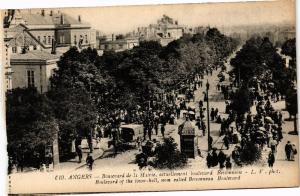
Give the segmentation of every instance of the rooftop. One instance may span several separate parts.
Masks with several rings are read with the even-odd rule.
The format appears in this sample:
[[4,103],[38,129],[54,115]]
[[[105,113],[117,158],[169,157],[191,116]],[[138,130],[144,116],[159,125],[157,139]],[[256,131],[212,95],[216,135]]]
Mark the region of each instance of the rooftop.
[[10,28],[6,28],[6,33],[7,37],[9,40],[9,45],[12,47],[23,46],[24,44],[28,45],[32,45],[37,46],[35,45],[40,45],[32,36],[28,34],[28,33],[22,25],[17,25],[17,26]]
[[78,27],[87,27],[91,28],[89,24],[82,21],[80,16],[79,15],[77,19],[70,16],[64,13],[51,11],[50,13],[46,13],[45,10],[41,10],[41,12],[39,13],[35,13],[17,10],[12,16],[12,20],[11,24],[17,25],[19,24],[23,24],[29,27],[30,28],[39,28],[40,26],[55,27],[62,25],[74,26]]
[[49,52],[37,50],[32,50],[34,51],[28,51],[24,54],[20,54],[16,53],[11,54],[11,61],[16,60],[38,60],[43,61],[54,60],[58,60],[61,55],[60,53],[54,54],[49,53]]
[[[25,21],[27,25],[59,25],[61,21],[61,14],[56,13],[51,16],[50,15],[46,15],[42,16],[41,14],[35,14],[25,13],[27,14],[22,14],[22,16]],[[64,20],[64,24],[85,24],[77,20],[65,14],[63,14]]]

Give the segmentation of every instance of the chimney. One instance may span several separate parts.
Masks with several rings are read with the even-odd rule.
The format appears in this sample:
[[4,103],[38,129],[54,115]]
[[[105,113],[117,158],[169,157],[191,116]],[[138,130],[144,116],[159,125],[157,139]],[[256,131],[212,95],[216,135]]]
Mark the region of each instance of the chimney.
[[60,17],[61,21],[60,19],[60,24],[64,24],[64,16],[65,15],[61,14],[61,19]]
[[78,22],[82,23],[81,22],[81,17],[82,16],[78,15]]
[[45,16],[45,10],[43,8],[41,11],[41,15],[44,16]]
[[115,36],[116,35],[112,34],[112,41],[115,41]]
[[56,42],[53,38],[52,40],[52,45],[51,54],[56,54]]
[[50,16],[53,16],[53,12],[54,11],[50,10]]

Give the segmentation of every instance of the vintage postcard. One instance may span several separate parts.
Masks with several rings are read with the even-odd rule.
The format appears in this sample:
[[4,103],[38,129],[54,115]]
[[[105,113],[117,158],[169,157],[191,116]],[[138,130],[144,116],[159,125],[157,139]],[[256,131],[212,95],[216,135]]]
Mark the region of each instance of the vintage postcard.
[[8,166],[7,171],[7,192],[12,194],[152,191],[285,187],[299,187],[299,151],[297,98],[295,0],[277,0],[256,2],[216,3],[70,8],[11,9],[1,10],[3,25],[1,32],[3,86],[5,90],[5,104]]

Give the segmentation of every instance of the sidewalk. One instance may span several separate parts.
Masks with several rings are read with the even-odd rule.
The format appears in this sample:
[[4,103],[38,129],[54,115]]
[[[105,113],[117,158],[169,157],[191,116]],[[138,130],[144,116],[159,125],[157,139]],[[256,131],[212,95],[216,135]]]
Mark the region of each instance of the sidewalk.
[[[89,153],[89,149],[85,148],[81,150],[83,151],[82,155],[82,160],[80,164],[78,161],[78,156],[77,156],[73,159],[67,160],[69,161],[59,163],[59,167],[58,165],[57,168],[53,169],[56,171],[57,170],[71,171],[76,170],[82,168],[86,166],[86,162],[87,154]],[[107,152],[114,149],[113,148],[113,147],[108,148],[108,142],[109,138],[101,138],[101,140],[97,147],[94,148],[92,155],[93,159],[96,160],[102,157]]]

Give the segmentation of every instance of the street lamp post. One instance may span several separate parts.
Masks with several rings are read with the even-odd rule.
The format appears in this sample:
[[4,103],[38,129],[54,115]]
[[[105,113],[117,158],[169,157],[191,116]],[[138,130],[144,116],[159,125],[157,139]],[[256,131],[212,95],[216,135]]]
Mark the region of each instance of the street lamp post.
[[209,94],[208,96],[209,84],[208,80],[207,78],[206,89],[206,93],[207,109],[207,119],[208,135],[208,150],[209,152],[211,148],[210,141],[210,126],[209,111]]

